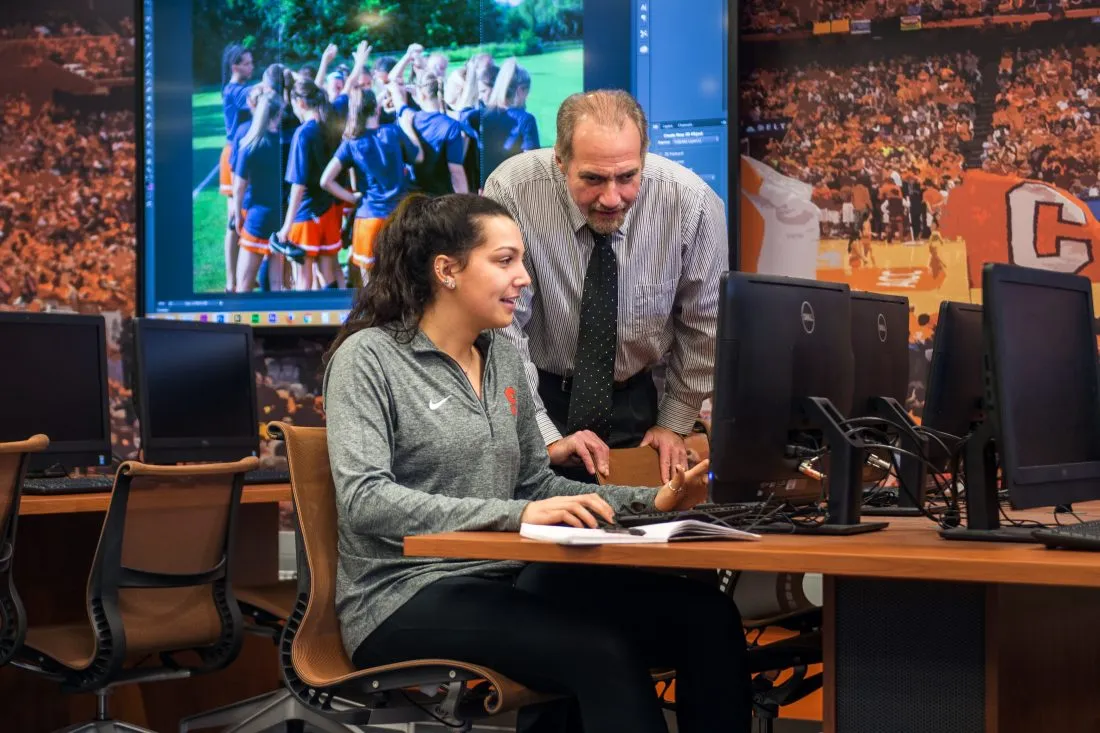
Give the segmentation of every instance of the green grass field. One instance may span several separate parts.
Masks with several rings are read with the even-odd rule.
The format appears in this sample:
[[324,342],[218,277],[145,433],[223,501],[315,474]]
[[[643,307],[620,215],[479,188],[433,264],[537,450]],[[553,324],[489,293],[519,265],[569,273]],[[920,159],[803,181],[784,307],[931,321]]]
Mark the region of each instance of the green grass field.
[[[543,54],[518,58],[519,64],[528,70],[532,78],[532,87],[526,108],[537,118],[541,146],[551,147],[556,139],[555,119],[558,107],[565,96],[583,89],[583,49],[579,44],[574,47],[559,49]],[[225,197],[218,194],[218,177],[216,171],[193,201],[193,280],[196,293],[222,292],[224,285],[224,263],[223,246],[227,211]],[[219,89],[211,88],[193,94],[193,149],[192,188],[197,188],[217,165],[221,151],[225,143],[223,114]],[[342,263],[348,254],[345,250],[341,256]]]

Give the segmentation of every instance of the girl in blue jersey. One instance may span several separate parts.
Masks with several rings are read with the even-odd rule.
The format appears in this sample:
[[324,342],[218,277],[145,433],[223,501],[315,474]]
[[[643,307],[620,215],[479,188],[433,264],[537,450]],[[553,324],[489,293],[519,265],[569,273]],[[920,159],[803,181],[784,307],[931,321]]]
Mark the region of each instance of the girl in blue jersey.
[[[336,259],[341,247],[341,208],[320,185],[321,175],[336,147],[339,131],[334,132],[332,122],[333,114],[325,92],[309,79],[298,79],[290,93],[292,107],[301,124],[294,133],[291,143],[285,179],[291,186],[284,223],[278,234],[278,240],[294,244],[306,253],[305,262],[296,268],[295,289],[300,290],[329,287],[344,287],[344,278]],[[321,280],[315,284],[314,271],[315,264]]]
[[[468,179],[463,165],[468,138],[463,133],[461,124],[447,115],[442,93],[443,81],[435,74],[425,73],[419,76],[416,86],[415,101],[421,109],[413,115],[413,127],[424,154],[423,162],[414,166],[414,188],[430,195],[441,195],[454,192],[465,193],[469,191]],[[415,63],[422,55],[423,49],[415,43],[394,68],[390,76],[401,81],[404,69],[410,62]],[[408,106],[402,104],[398,109],[399,117]]]
[[[278,174],[282,187],[281,210],[285,212],[285,206],[289,197],[291,185],[283,179],[283,174],[286,170],[293,133],[300,124],[290,105],[290,92],[296,79],[295,73],[291,69],[280,63],[275,63],[268,66],[263,72],[261,86],[267,91],[273,92],[282,102],[282,110],[278,127],[281,157],[281,166]],[[285,268],[285,259],[282,255],[272,251],[261,262],[257,276],[258,283],[261,290],[285,289],[287,285],[285,279],[290,273],[290,268]],[[275,273],[270,272],[269,265],[275,258],[279,258]],[[278,284],[273,283],[275,274],[280,275]]]
[[[229,164],[231,173],[235,170],[238,152],[241,142],[248,133],[252,125],[253,115],[259,99],[265,88],[261,83],[248,88],[246,112],[248,116],[241,119],[231,137],[230,142]],[[234,206],[234,211],[239,207]]]
[[248,292],[253,289],[258,269],[264,257],[269,256],[270,290],[282,290],[283,276],[283,257],[270,254],[268,236],[280,226],[283,212],[282,181],[282,157],[279,133],[283,102],[274,92],[265,90],[257,101],[250,128],[239,144],[234,171],[233,199],[236,203],[235,220],[240,239],[236,288],[236,292]]
[[519,65],[514,57],[502,62],[486,108],[481,117],[480,140],[482,148],[482,164],[483,174],[486,178],[498,166],[509,158],[522,152],[540,148],[537,119],[524,108],[531,84],[530,74]]
[[232,198],[232,170],[231,157],[233,136],[241,122],[247,121],[250,116],[248,105],[249,81],[254,69],[252,54],[239,44],[231,44],[225,48],[222,58],[222,98],[226,140],[219,161],[219,192],[228,197],[227,210],[229,218],[224,240],[224,249],[226,284],[225,292],[233,292],[235,285],[238,242],[237,233],[233,225],[234,205]]
[[[379,124],[380,109],[374,92],[370,90],[352,89],[350,94],[349,115],[343,141],[322,174],[321,185],[338,199],[358,206],[356,211],[353,232],[351,261],[362,270],[362,280],[365,285],[374,262],[374,241],[383,223],[407,194],[409,187],[406,165],[420,162],[424,157],[412,127],[412,112],[405,107],[396,124]],[[337,179],[345,168],[352,171],[358,193],[351,193]],[[390,92],[398,99],[403,98],[404,91],[399,84],[390,83]]]

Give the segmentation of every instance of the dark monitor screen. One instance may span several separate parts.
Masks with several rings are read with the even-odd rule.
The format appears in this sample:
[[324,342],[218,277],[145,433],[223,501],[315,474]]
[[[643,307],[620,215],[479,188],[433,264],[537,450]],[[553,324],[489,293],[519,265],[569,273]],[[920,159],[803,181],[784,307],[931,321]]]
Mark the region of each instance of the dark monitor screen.
[[258,451],[258,419],[256,405],[251,332],[248,326],[161,321],[138,319],[135,334],[138,373],[137,379],[142,441],[146,461],[158,463],[209,460],[234,460]]
[[0,421],[0,442],[22,440],[39,433],[49,436],[50,445],[45,453],[32,456],[30,471],[38,471],[58,462],[68,469],[110,464],[111,448],[107,395],[105,322],[102,316],[0,313],[0,342],[4,345],[5,357],[0,364],[0,378],[7,387],[3,404],[4,419]]
[[852,344],[854,363],[853,398],[849,417],[872,416],[871,399],[877,397],[889,397],[904,405],[908,384],[909,303],[906,297],[860,292],[851,292]]
[[719,314],[712,423],[712,492],[714,501],[755,501],[769,498],[818,497],[822,487],[806,479],[785,454],[787,445],[816,439],[801,404],[806,396],[827,397],[842,414],[850,410],[852,395],[852,350],[849,287],[841,284],[732,272],[723,276]]
[[989,363],[1001,462],[1011,501],[1018,507],[1046,506],[1100,498],[1100,392],[1093,327],[1091,283],[1083,277],[1013,267],[993,269],[986,276],[987,340],[992,358]]
[[[936,329],[922,424],[927,427],[962,439],[985,418],[982,408],[983,385],[982,380],[982,306],[945,301],[941,304]],[[935,441],[928,448],[937,465],[945,466],[949,456],[943,455],[943,451]]]

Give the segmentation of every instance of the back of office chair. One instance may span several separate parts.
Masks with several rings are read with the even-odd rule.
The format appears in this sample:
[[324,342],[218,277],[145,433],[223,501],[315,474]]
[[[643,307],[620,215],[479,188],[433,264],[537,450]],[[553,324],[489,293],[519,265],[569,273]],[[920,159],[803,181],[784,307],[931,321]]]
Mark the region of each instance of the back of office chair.
[[194,649],[202,659],[199,667],[176,666],[198,673],[227,666],[239,652],[244,626],[231,589],[230,572],[232,541],[245,472],[258,468],[258,459],[250,457],[237,462],[178,466],[158,466],[129,461],[120,465],[87,585],[89,626],[30,628],[26,644],[52,658],[70,686],[92,690],[116,680],[128,658]]
[[309,686],[324,687],[334,684],[342,678],[355,674],[356,670],[344,649],[335,604],[335,588],[338,554],[338,524],[335,489],[328,457],[326,429],[318,427],[298,427],[276,421],[271,425],[285,440],[294,500],[307,573],[302,573],[303,566],[299,564],[299,599],[307,599],[305,610],[291,643],[290,658],[295,673]]
[[[609,476],[605,478],[596,474],[600,484],[610,484],[630,486],[649,486],[656,487],[662,484],[658,451],[649,446],[632,448],[614,449],[609,450]],[[710,457],[709,437],[704,433],[691,433],[684,441],[690,457],[699,462]]]
[[658,451],[648,446],[633,448],[613,449],[609,450],[609,472],[607,477],[596,475],[600,484],[610,484],[626,486],[645,486],[654,487],[662,485]]
[[[298,427],[275,421],[267,426],[272,436],[285,441],[301,545],[298,604],[284,632],[280,645],[284,676],[294,694],[312,706],[324,708],[330,695],[342,684],[362,679],[363,691],[439,686],[484,679],[488,684],[479,688],[482,694],[472,699],[480,714],[493,715],[554,697],[532,691],[489,668],[449,659],[417,659],[357,671],[344,649],[334,602],[338,555],[338,523],[335,487],[328,458],[326,428]],[[353,710],[347,717],[347,722],[368,722],[369,715],[360,721]],[[467,714],[471,709],[461,699],[455,705]]]
[[0,665],[7,664],[22,643],[26,627],[26,619],[20,599],[15,589],[11,572],[14,554],[14,546],[21,487],[26,471],[30,453],[40,452],[49,446],[49,439],[43,435],[36,435],[24,441],[0,443]]
[[686,450],[688,450],[689,456],[700,462],[709,458],[710,450],[709,433],[693,433],[684,438]]

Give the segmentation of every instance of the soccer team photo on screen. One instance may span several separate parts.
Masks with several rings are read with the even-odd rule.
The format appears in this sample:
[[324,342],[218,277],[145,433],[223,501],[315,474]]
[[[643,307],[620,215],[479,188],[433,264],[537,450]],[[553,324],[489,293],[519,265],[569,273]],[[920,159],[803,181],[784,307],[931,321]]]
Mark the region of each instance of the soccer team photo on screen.
[[582,0],[486,0],[482,2],[418,0],[402,3],[397,11],[364,11],[371,3],[340,1],[314,3],[308,20],[303,9],[282,4],[219,1],[193,3],[192,177],[194,293],[318,290],[361,286],[370,277],[375,239],[384,219],[414,190],[434,195],[479,191],[490,173],[504,160],[523,151],[554,145],[556,109],[566,96],[583,89]]

